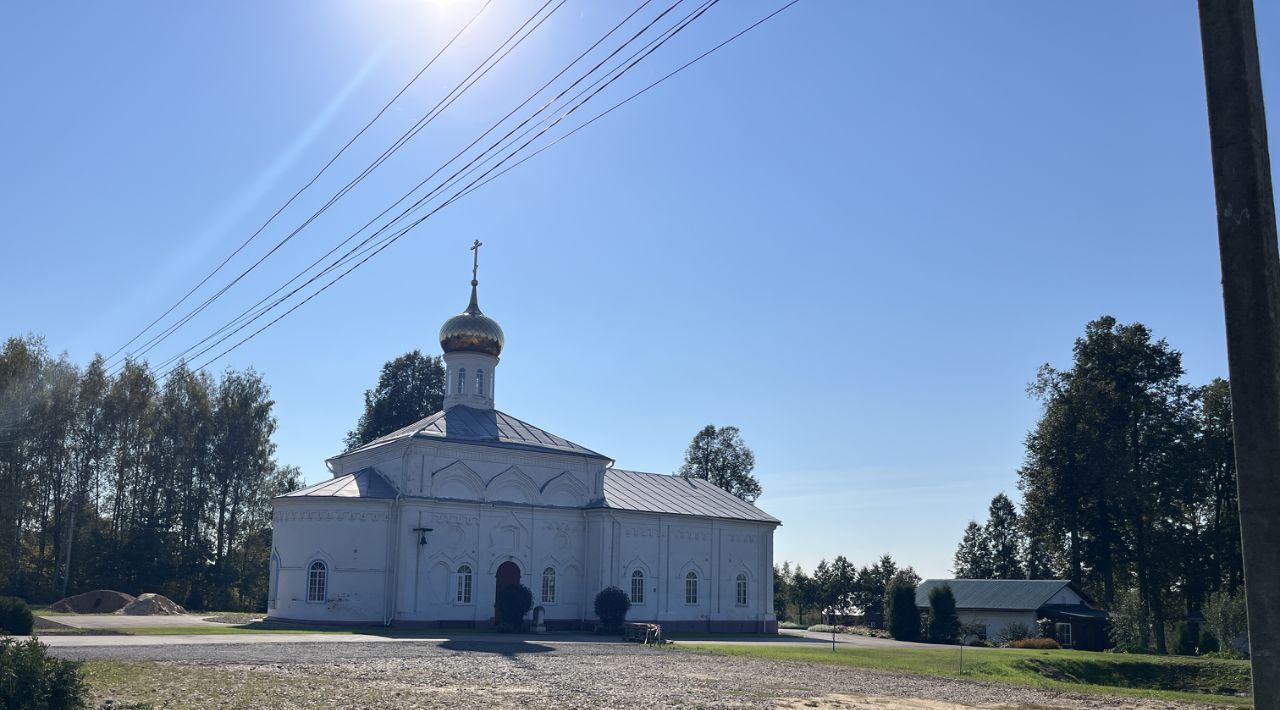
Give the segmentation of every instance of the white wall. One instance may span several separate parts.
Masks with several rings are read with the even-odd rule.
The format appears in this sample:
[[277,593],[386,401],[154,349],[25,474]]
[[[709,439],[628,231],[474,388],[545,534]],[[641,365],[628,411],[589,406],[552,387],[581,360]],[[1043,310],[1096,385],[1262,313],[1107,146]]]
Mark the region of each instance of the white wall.
[[[387,560],[387,530],[391,507],[387,501],[343,498],[284,498],[274,500],[273,527],[273,564],[278,560],[272,583],[274,606],[267,613],[273,618],[371,623],[381,622],[384,605],[384,582]],[[322,602],[307,602],[308,567],[317,559],[327,565],[328,581],[326,599]]]

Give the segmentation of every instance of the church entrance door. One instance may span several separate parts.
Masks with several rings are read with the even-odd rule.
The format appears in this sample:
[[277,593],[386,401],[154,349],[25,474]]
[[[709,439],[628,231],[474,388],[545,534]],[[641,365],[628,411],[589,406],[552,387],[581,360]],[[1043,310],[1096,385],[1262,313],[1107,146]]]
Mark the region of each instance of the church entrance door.
[[[519,567],[513,562],[508,561],[501,564],[496,571],[495,602],[494,616],[495,622],[500,624],[506,621],[502,616],[499,608],[497,602],[503,589],[511,585],[520,583],[521,575]],[[512,619],[511,623],[518,623],[521,619]]]

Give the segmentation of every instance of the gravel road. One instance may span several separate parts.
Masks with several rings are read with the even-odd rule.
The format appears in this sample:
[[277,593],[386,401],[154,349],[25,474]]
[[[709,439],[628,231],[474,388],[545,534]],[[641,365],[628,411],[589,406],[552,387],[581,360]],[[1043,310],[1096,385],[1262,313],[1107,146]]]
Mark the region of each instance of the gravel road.
[[[456,639],[436,642],[380,643],[93,647],[51,649],[59,656],[92,660],[161,661],[158,678],[167,675],[182,679],[172,698],[162,693],[145,699],[160,707],[246,706],[259,707],[412,707],[491,708],[542,707],[572,708],[673,707],[734,708],[803,707],[892,710],[948,710],[965,707],[989,708],[1183,710],[1200,705],[1025,689],[829,666],[731,657],[618,644],[535,642],[496,643]],[[202,684],[195,679],[204,675],[218,680]]]

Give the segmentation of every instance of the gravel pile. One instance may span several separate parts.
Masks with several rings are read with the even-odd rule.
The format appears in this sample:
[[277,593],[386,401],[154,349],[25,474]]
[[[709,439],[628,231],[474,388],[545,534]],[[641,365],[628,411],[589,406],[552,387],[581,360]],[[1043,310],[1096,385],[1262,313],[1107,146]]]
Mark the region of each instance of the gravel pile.
[[115,613],[136,599],[133,596],[125,593],[112,590],[95,590],[61,599],[49,606],[51,611],[62,613],[93,614]]
[[182,615],[186,613],[184,608],[163,595],[152,593],[144,593],[114,613],[129,615],[141,616],[148,615]]

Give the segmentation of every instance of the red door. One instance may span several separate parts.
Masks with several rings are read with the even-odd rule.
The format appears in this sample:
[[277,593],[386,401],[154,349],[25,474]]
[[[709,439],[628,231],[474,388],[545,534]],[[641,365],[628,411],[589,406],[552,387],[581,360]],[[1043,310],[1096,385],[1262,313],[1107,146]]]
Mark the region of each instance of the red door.
[[[505,620],[500,617],[500,613],[496,602],[502,590],[506,587],[520,582],[521,576],[519,567],[513,562],[508,561],[501,564],[496,571],[495,604],[494,617],[496,623],[501,623]],[[518,618],[512,622],[520,622]]]

